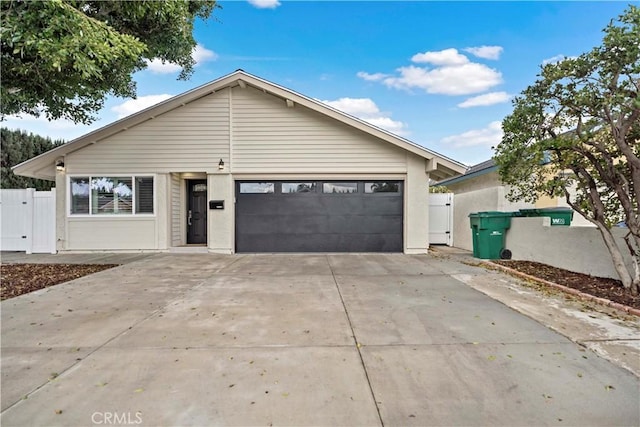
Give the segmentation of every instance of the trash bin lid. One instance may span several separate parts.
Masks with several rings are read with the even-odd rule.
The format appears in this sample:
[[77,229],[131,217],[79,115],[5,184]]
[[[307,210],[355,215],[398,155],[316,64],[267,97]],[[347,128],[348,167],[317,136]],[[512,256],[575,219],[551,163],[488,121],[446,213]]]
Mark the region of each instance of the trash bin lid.
[[569,212],[573,211],[573,209],[569,207],[550,207],[548,208],[544,208],[538,209],[538,211],[543,212]]
[[514,213],[512,212],[492,211],[481,211],[483,212],[478,212],[477,215],[481,217],[512,217]]

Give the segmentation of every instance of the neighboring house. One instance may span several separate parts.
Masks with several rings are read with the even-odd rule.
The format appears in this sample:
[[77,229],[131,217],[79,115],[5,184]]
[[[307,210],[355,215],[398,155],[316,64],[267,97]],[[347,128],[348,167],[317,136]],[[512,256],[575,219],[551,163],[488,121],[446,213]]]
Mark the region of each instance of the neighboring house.
[[[510,188],[501,182],[498,172],[498,167],[492,159],[470,167],[463,175],[443,180],[437,183],[447,188],[454,193],[453,216],[453,246],[469,250],[473,249],[471,229],[468,215],[473,212],[490,211],[502,211],[507,212],[522,209],[557,207],[567,207],[566,201],[561,198],[542,197],[534,204],[523,202],[510,202],[506,197]],[[591,226],[591,223],[578,214],[574,212],[572,226]]]
[[464,173],[464,165],[288,89],[240,70],[118,121],[14,167],[17,175],[55,180],[57,192],[57,229],[58,249],[63,251],[138,250],[165,251],[191,244],[213,252],[390,252],[423,253],[428,250],[428,179],[441,180]]

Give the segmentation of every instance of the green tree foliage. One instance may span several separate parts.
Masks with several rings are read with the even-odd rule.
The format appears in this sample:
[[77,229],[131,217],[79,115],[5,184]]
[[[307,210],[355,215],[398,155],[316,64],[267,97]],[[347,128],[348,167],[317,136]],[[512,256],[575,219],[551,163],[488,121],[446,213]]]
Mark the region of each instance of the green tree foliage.
[[438,185],[436,186],[429,186],[429,192],[433,194],[439,194],[452,193],[452,191],[448,188],[446,186]]
[[192,35],[195,18],[208,19],[216,6],[213,0],[121,1],[51,0],[36,1],[18,0],[3,0],[0,4],[2,26],[0,30],[1,52],[0,110],[3,116],[22,113],[38,116],[43,113],[49,120],[63,118],[82,123],[90,123],[94,118],[94,114],[102,107],[106,96],[136,97],[136,86],[131,74],[146,67],[145,59],[156,58],[182,66],[181,79],[186,79],[192,74],[194,63],[192,52],[197,44]]
[[54,182],[49,181],[16,176],[11,169],[14,166],[65,143],[61,140],[52,141],[50,138],[46,138],[19,130],[11,130],[4,128],[0,128],[1,159],[0,161],[1,169],[0,188],[11,188],[15,189],[28,188],[34,188],[37,190],[49,190],[54,186]]
[[[556,64],[548,64],[543,67],[537,81],[514,100],[514,110],[503,122],[504,137],[496,150],[495,158],[502,181],[512,186],[509,199],[533,202],[543,195],[564,196],[572,207],[596,225],[601,233],[623,285],[636,294],[640,285],[640,96],[640,8],[629,6],[625,13],[605,28],[602,45],[575,58],[568,58]],[[620,249],[611,232],[611,225],[624,220],[628,228],[625,248]],[[632,272],[625,267],[621,250],[629,250],[635,263]]]

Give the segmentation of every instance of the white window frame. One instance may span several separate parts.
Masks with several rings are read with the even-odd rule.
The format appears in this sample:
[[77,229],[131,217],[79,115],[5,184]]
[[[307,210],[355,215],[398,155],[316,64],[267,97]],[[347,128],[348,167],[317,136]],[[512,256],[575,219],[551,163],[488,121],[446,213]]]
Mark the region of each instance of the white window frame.
[[[66,207],[67,217],[72,218],[95,218],[122,219],[141,218],[145,217],[149,218],[156,217],[157,211],[157,174],[153,173],[109,173],[87,174],[77,173],[79,174],[69,174],[66,178]],[[91,188],[89,194],[89,214],[75,214],[71,212],[71,178],[87,177],[90,183],[93,178],[104,177],[116,177],[131,178],[132,186],[132,212],[129,214],[114,214],[110,213],[100,214],[92,214],[91,192]],[[153,213],[136,213],[136,190],[135,179],[138,177],[149,177],[153,178]]]

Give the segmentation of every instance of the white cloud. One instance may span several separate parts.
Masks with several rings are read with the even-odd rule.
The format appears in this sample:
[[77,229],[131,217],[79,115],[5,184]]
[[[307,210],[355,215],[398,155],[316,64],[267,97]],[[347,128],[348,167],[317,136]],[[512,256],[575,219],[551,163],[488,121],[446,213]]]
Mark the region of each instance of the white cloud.
[[468,58],[457,51],[457,49],[451,48],[440,51],[429,51],[422,53],[415,54],[411,59],[412,62],[421,63],[428,63],[439,66],[453,66],[465,64],[469,62]]
[[562,61],[566,59],[574,59],[577,57],[573,56],[568,56],[561,54],[559,54],[552,57],[545,59],[542,61],[542,65],[545,65],[553,63],[557,63]]
[[398,121],[392,119],[388,113],[381,112],[373,100],[366,98],[350,98],[346,97],[335,100],[321,100],[319,101],[341,111],[359,118],[369,123],[398,135],[405,135],[407,132],[405,123]]
[[441,140],[442,143],[451,145],[456,148],[473,147],[479,146],[484,147],[491,147],[496,146],[502,141],[503,133],[500,121],[493,121],[486,128],[470,130],[459,134],[446,137]]
[[[430,94],[459,95],[467,95],[485,92],[502,83],[502,74],[497,70],[480,63],[472,62],[455,48],[450,48],[438,51],[428,51],[416,54],[410,59],[415,63],[423,63],[428,65],[408,65],[397,68],[395,74],[391,75],[380,73],[357,72],[357,76],[368,81],[379,81],[389,87],[399,89],[410,90],[416,88],[421,89]],[[476,54],[487,55],[499,55],[497,51],[503,49],[497,46],[482,46],[475,49]]]
[[257,8],[264,9],[268,8],[269,9],[274,9],[282,4],[277,0],[248,0],[248,2],[252,5]]
[[124,102],[111,108],[112,111],[118,114],[118,119],[120,119],[142,110],[172,97],[174,95],[164,94],[155,95],[141,96],[136,99],[131,99]]
[[201,44],[197,44],[192,54],[192,56],[197,66],[198,65],[207,61],[215,60],[219,57],[216,53],[206,48]]
[[457,105],[458,107],[463,108],[467,108],[481,106],[488,106],[509,101],[511,99],[511,95],[510,95],[505,92],[501,91],[502,92],[493,92],[473,97],[468,99]]
[[362,119],[375,126],[386,130],[400,136],[406,135],[408,133],[406,129],[408,127],[405,123],[391,119],[390,117],[371,117]]
[[359,77],[367,81],[379,81],[383,79],[389,75],[382,73],[377,73],[371,74],[366,72],[362,72],[362,71],[357,73],[357,77]]
[[390,87],[402,89],[420,88],[431,94],[464,95],[483,92],[503,82],[501,73],[482,64],[474,63],[468,63],[457,66],[447,66],[431,69],[413,66],[402,67],[397,70],[401,73],[399,77],[388,77],[383,80],[384,84]]
[[[170,74],[179,72],[182,68],[180,65],[174,63],[162,61],[161,59],[157,58],[150,60],[146,60],[147,65],[147,69],[156,74]],[[215,60],[219,57],[215,52],[205,48],[202,44],[197,44],[192,53],[192,57],[194,60],[196,66],[204,62]]]
[[358,117],[364,116],[375,115],[381,113],[374,101],[368,98],[350,98],[346,97],[333,101],[325,100],[321,100],[321,102],[339,110]]
[[494,60],[498,60],[503,50],[502,46],[488,46],[484,45],[477,47],[469,47],[462,50],[468,52],[477,57],[487,59]]
[[147,69],[154,73],[159,74],[169,74],[178,72],[183,68],[176,64],[169,62],[165,62],[158,58],[156,58],[152,60],[146,60],[147,65]]

